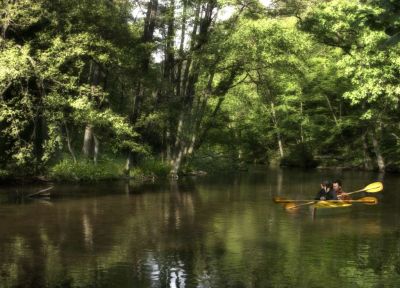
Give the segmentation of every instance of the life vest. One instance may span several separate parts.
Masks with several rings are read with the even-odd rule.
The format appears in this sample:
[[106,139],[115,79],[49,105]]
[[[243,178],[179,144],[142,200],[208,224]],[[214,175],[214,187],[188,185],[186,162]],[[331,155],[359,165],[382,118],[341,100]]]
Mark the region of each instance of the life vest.
[[[342,191],[341,189],[337,191],[336,191],[336,195],[337,195],[338,199],[340,198],[341,200],[351,200],[351,197],[349,195],[343,195],[343,196],[341,196],[344,193],[344,191]],[[339,197],[340,195],[341,197]]]

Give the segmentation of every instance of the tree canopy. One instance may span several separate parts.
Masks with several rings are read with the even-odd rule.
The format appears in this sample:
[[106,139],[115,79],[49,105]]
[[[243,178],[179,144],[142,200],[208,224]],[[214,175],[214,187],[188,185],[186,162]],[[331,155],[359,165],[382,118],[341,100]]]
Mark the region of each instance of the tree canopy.
[[188,1],[72,0],[60,1],[38,0],[1,1],[0,14],[0,149],[0,170],[16,174],[39,175],[63,160],[99,162],[106,158],[125,159],[125,173],[145,158],[151,157],[163,162],[174,176],[182,170],[198,169],[223,162],[235,167],[244,163],[276,163],[305,167],[311,167],[319,164],[396,171],[400,168],[400,132],[398,108],[399,96],[400,40],[400,5],[395,0],[334,0],[330,1],[276,0],[265,5],[255,1],[224,1],[210,0]]

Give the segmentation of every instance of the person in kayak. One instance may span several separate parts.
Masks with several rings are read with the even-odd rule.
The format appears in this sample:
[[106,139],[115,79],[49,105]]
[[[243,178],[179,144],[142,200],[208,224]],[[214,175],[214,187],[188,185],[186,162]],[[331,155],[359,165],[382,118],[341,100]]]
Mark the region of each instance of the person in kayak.
[[321,183],[321,190],[319,191],[314,199],[317,200],[337,200],[336,194],[334,190],[331,182],[326,180]]
[[332,184],[333,186],[334,193],[336,194],[337,199],[342,200],[351,200],[351,198],[347,193],[343,191],[342,187],[342,183],[341,180],[334,180]]

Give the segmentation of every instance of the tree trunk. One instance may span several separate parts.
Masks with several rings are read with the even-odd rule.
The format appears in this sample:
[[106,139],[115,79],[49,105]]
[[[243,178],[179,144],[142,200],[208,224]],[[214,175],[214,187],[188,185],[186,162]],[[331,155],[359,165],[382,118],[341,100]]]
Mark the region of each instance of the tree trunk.
[[372,170],[373,166],[372,165],[372,160],[369,154],[369,149],[367,140],[366,133],[363,133],[362,136],[363,151],[364,165],[364,169],[367,170]]
[[64,124],[66,132],[66,137],[68,149],[75,164],[77,163],[76,157],[71,144],[71,140],[68,127],[65,121]]
[[[228,76],[224,79],[222,79],[214,90],[212,90],[212,84],[214,77],[214,69],[210,74],[209,80],[206,93],[207,97],[206,96],[203,103],[202,112],[199,121],[200,121],[196,131],[200,131],[198,133],[197,143],[195,143],[195,149],[199,148],[203,142],[208,132],[211,128],[214,122],[213,121],[216,117],[221,107],[224,100],[224,96],[227,92],[233,85],[233,83],[236,77],[242,69],[242,65],[238,64],[232,67],[230,72]],[[208,94],[209,95],[219,96],[218,101],[211,115],[210,120],[203,125],[204,127],[200,133],[202,117],[203,118],[208,98]]]
[[185,63],[185,68],[182,79],[180,85],[180,96],[178,93],[177,97],[181,96],[183,99],[185,96],[186,89],[189,77],[189,72],[192,65],[193,52],[195,45],[195,40],[197,37],[197,33],[198,25],[200,14],[200,6],[201,8],[200,1],[197,5],[195,14],[195,18],[191,35],[190,50],[189,56],[186,60]]
[[174,61],[175,61],[174,56],[174,47],[175,29],[174,25],[175,9],[175,4],[174,0],[170,0],[170,5],[169,5],[167,14],[168,20],[167,34],[165,51],[164,74],[164,79],[166,79],[170,84],[174,83],[174,77],[173,73]]
[[130,119],[131,123],[136,123],[136,122],[139,117],[139,116],[141,109],[142,101],[144,97],[144,88],[142,83],[140,81],[137,85],[136,93],[135,93],[133,101],[133,105],[132,112],[130,116]]
[[44,154],[43,144],[45,135],[44,128],[44,120],[40,112],[36,116],[33,122],[34,122],[33,137],[33,153],[35,157],[35,163],[34,168],[36,173],[42,160],[43,152]]
[[276,133],[278,145],[280,156],[282,158],[284,157],[284,153],[282,141],[281,135],[279,129],[278,123],[275,111],[274,103],[271,101],[270,105],[271,107],[271,113],[274,127],[276,131]]
[[279,128],[279,125],[278,120],[276,114],[274,103],[274,95],[272,95],[271,91],[268,85],[269,81],[270,80],[265,78],[260,72],[260,70],[257,70],[257,78],[253,77],[248,73],[252,81],[256,86],[257,93],[261,96],[261,95],[265,98],[267,103],[269,102],[269,103],[271,110],[271,118],[272,124],[275,130],[277,139],[278,149],[280,157],[283,158],[284,156],[283,142]]
[[[158,0],[150,0],[148,4],[144,26],[142,38],[143,45],[144,44],[153,42],[153,37],[155,28],[158,6]],[[138,81],[132,110],[130,117],[131,122],[135,123],[139,117],[144,96],[145,92],[145,88],[143,84],[143,79]],[[141,62],[140,68],[143,76],[146,77],[148,72],[151,56],[151,51],[146,50]]]
[[93,145],[93,126],[89,124],[85,126],[84,141],[82,149],[83,155],[88,158],[91,156],[92,149]]
[[155,26],[155,22],[157,14],[158,6],[158,0],[150,0],[148,3],[147,8],[145,21],[144,26],[143,39],[145,42],[150,41],[152,39]]
[[[213,22],[213,12],[216,7],[216,1],[205,2],[198,2],[195,11],[190,46],[187,58],[183,65],[182,58],[178,68],[176,85],[177,97],[180,97],[180,113],[175,123],[176,131],[174,145],[171,162],[172,167],[171,174],[176,175],[181,165],[187,156],[192,154],[199,142],[199,135],[203,135],[201,131],[203,119],[206,110],[207,100],[210,95],[220,96],[213,118],[217,113],[223,100],[223,96],[230,87],[237,73],[238,67],[234,67],[233,71],[226,78],[221,80],[219,84],[213,92],[212,89],[212,81],[214,74],[212,69],[210,73],[210,80],[204,91],[196,91],[198,82],[200,75],[203,63],[199,56],[204,46],[208,43],[210,32],[210,28]],[[183,50],[184,34],[181,30],[181,40],[180,55],[183,55]],[[185,1],[184,8],[183,18],[186,18]],[[187,27],[182,24],[182,30]],[[208,124],[205,129],[208,130]],[[185,70],[182,72],[183,66]]]
[[[95,145],[95,141],[94,136],[93,127],[92,125],[88,123],[85,128],[84,137],[84,141],[82,149],[83,155],[88,158],[89,158],[93,155],[94,157],[94,149],[93,145]],[[91,60],[90,63],[88,77],[88,81],[90,84],[91,90],[91,94],[94,95],[96,94],[96,90],[98,85],[99,85],[100,79],[100,68],[98,64]],[[94,99],[95,98],[89,98],[90,101]]]
[[93,160],[96,165],[97,163],[99,151],[99,142],[96,136],[93,133],[94,147],[93,152],[94,150],[93,155]]
[[386,171],[385,170],[385,162],[380,150],[380,147],[379,142],[377,137],[376,132],[372,132],[370,133],[374,150],[379,171],[382,172]]
[[33,153],[35,157],[35,163],[34,168],[36,173],[41,163],[44,152],[44,148],[43,146],[45,137],[46,137],[45,119],[42,111],[44,110],[43,103],[43,99],[45,96],[45,90],[43,82],[39,73],[37,73],[36,68],[35,62],[31,59],[32,68],[35,70],[36,76],[36,82],[37,92],[35,95],[33,102],[35,107],[36,112],[33,121],[33,131],[32,135],[33,145]]
[[166,161],[170,161],[171,159],[171,142],[170,144],[171,138],[170,140],[171,136],[170,133],[167,127],[166,136],[166,140],[165,138],[166,144]]
[[178,152],[176,156],[172,161],[171,163],[172,169],[171,167],[170,175],[175,178],[177,178],[178,172],[179,171],[183,156],[183,147],[181,147]]
[[162,145],[163,149],[161,153],[162,161],[163,163],[170,162],[171,160],[171,150],[170,135],[169,128],[167,125],[165,128],[164,126],[162,137]]
[[300,142],[303,143],[304,143],[304,139],[303,124],[303,103],[304,102],[300,101],[300,113],[301,117],[300,122]]
[[179,59],[176,78],[176,82],[175,88],[176,94],[179,98],[180,94],[181,96],[182,70],[184,59],[184,45],[186,29],[187,8],[187,0],[183,0],[182,22],[181,29],[180,45],[179,50]]
[[331,106],[331,102],[328,96],[326,95],[325,94],[326,101],[327,99],[328,106],[334,120],[336,126],[338,126],[338,121],[333,109],[332,104]]
[[124,174],[127,176],[131,175],[130,174],[130,170],[132,165],[131,154],[131,150],[130,152],[129,150],[128,155],[126,159],[124,170]]
[[9,5],[2,3],[2,9],[3,11],[2,15],[0,15],[2,20],[1,31],[1,35],[4,40],[6,39],[6,36],[7,30],[10,24],[10,20],[11,21],[9,13],[6,11],[11,8],[7,7],[4,7],[3,5]]

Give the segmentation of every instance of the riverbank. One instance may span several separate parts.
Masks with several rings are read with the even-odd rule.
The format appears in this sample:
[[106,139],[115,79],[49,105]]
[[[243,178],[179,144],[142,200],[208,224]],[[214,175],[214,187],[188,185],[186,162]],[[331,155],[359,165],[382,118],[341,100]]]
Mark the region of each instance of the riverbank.
[[[50,173],[38,175],[17,175],[2,173],[0,179],[0,185],[19,184],[33,184],[56,183],[91,183],[111,181],[134,181],[139,183],[152,182],[159,180],[164,180],[172,177],[168,171],[163,171],[141,167],[134,167],[131,172],[127,175],[123,173],[123,169],[119,167],[110,173],[111,167],[104,171],[104,166],[99,167],[83,170],[82,167],[71,169],[57,170],[57,173]],[[287,170],[296,169],[305,170],[324,171],[332,173],[340,173],[341,171],[378,172],[377,170],[368,170],[352,166],[318,166],[314,168],[305,169],[297,167],[290,167],[282,166],[279,168]],[[196,176],[202,177],[208,175],[213,175],[227,172],[222,170],[217,171],[211,168],[211,172],[207,170],[184,170],[172,179],[177,179]],[[252,165],[240,166],[240,169],[233,169],[229,172],[246,172],[250,170]],[[393,171],[387,171],[384,173],[395,174],[399,173],[398,169]],[[260,165],[268,169],[272,167],[268,165]],[[86,167],[87,165],[82,165]]]
[[[139,182],[155,181],[157,179],[166,179],[170,177],[170,166],[160,161],[152,158],[141,161],[127,172],[123,161],[118,159],[114,160],[108,159],[102,160],[95,164],[92,161],[82,160],[75,162],[70,159],[64,159],[57,164],[37,175],[18,172],[17,171],[11,172],[0,169],[0,184],[27,183],[25,184],[35,183],[58,182],[72,183],[87,182],[93,182],[119,180],[133,180]],[[193,176],[203,176],[208,174],[206,171],[192,168],[183,169],[178,175],[178,177]]]

